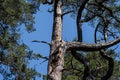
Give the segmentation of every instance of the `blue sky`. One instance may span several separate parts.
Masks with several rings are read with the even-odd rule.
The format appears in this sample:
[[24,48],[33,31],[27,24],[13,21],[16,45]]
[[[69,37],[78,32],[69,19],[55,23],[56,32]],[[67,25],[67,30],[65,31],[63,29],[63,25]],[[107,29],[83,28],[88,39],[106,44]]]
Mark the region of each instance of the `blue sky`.
[[[40,10],[41,11],[39,11],[34,15],[35,17],[35,22],[34,26],[36,29],[37,30],[31,33],[26,32],[25,28],[22,28],[21,33],[22,33],[21,40],[29,46],[31,50],[32,50],[36,53],[39,53],[43,55],[44,56],[49,56],[49,46],[45,44],[39,43],[34,43],[30,41],[37,40],[50,42],[51,40],[53,19],[53,15],[52,13],[48,13],[47,11],[49,8],[49,7],[41,5]],[[75,19],[71,18],[70,15],[66,15],[65,17],[64,15],[63,24],[63,40],[67,41],[71,41],[75,38],[77,34],[76,33],[76,24]],[[93,39],[94,33],[93,35],[94,30],[92,26],[91,28],[89,24],[85,24],[82,26],[83,30],[83,41],[89,43],[93,43],[94,41],[94,37]],[[47,62],[40,64],[40,63],[45,60],[39,59],[41,60],[34,60],[30,61],[30,63],[29,67],[33,67],[39,72],[45,74],[47,73]],[[41,79],[37,79],[35,80],[39,80]]]

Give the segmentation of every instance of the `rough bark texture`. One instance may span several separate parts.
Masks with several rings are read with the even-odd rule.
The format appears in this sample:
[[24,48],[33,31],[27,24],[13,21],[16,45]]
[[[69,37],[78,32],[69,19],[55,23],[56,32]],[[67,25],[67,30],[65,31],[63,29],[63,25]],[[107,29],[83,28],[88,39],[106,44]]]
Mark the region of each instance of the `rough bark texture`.
[[66,45],[68,50],[75,49],[75,50],[88,51],[98,51],[102,49],[108,48],[117,44],[120,42],[120,38],[117,39],[113,41],[102,44],[89,44],[78,42],[67,42]]
[[64,64],[64,56],[65,46],[63,41],[62,40],[62,21],[61,17],[62,13],[61,8],[61,4],[60,0],[55,0],[54,5],[54,17],[53,30],[52,39],[51,46],[50,51],[51,49],[49,58],[48,71],[48,80],[61,80],[61,77]]

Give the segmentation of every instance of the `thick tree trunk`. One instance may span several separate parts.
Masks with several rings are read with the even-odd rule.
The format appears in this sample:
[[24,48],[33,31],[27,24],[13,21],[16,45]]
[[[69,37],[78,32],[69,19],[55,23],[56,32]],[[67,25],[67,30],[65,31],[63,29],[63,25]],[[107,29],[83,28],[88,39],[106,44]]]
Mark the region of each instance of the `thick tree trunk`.
[[64,46],[64,42],[62,40],[62,16],[61,18],[62,14],[61,8],[61,4],[60,0],[55,0],[54,5],[54,18],[53,27],[52,40],[50,48],[50,53],[48,67],[48,80],[61,80],[61,77],[64,64],[64,50],[65,52],[64,48],[65,50]]

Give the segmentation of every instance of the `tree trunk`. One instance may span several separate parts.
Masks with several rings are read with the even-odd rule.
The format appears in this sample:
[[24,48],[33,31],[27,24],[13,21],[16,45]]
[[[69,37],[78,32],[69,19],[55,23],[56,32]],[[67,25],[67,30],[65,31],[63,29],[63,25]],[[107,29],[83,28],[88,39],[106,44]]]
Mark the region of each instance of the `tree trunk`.
[[61,4],[60,0],[55,0],[54,5],[54,18],[53,27],[52,40],[50,48],[50,53],[48,67],[48,75],[47,79],[48,78],[47,80],[61,80],[62,72],[64,64],[64,54],[65,50],[64,50],[65,48],[64,47],[65,45],[63,41],[62,40],[62,17]]

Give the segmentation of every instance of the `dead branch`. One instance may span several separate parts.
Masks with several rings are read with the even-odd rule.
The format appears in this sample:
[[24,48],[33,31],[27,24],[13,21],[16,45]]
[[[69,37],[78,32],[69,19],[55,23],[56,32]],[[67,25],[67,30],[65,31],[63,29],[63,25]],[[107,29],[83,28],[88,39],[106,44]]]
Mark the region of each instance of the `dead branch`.
[[70,13],[73,13],[75,11],[73,10],[65,12],[62,14],[62,17]]
[[50,46],[52,44],[45,41],[43,41],[33,40],[32,42],[44,43]]
[[120,38],[117,38],[116,40],[102,44],[103,43],[99,44],[88,44],[80,42],[66,42],[67,51],[68,50],[72,50],[72,49],[76,50],[85,51],[98,51],[102,49],[108,48],[117,44],[120,43]]

